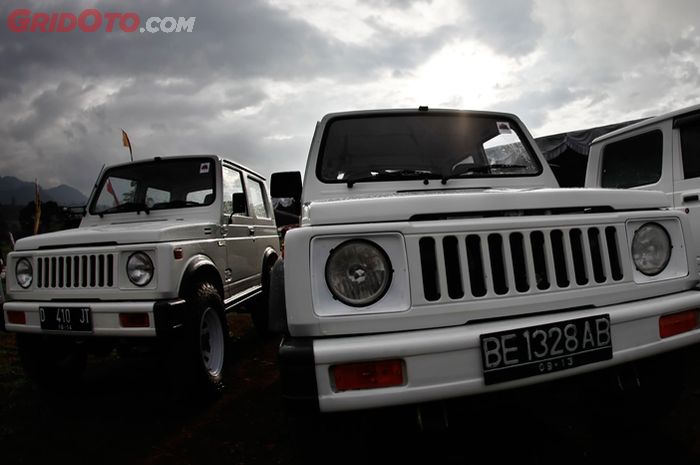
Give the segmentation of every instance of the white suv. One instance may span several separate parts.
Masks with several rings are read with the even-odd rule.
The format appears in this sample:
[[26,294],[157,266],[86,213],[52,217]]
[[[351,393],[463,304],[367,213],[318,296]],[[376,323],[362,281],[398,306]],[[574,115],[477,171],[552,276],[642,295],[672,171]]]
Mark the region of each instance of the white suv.
[[625,188],[637,190],[654,190],[664,192],[673,206],[687,214],[695,240],[695,248],[698,264],[700,261],[700,105],[695,105],[647,119],[604,135],[594,140],[591,144],[586,176],[586,187],[602,187]]
[[[363,409],[431,401],[519,387],[601,369],[700,342],[698,277],[688,216],[671,208],[663,193],[605,189],[561,189],[525,127],[515,115],[501,113],[422,109],[369,111],[329,114],[317,125],[308,160],[301,199],[301,226],[286,233],[284,265],[277,265],[272,276],[271,324],[287,334],[279,350],[284,396],[291,402],[309,401],[323,412]],[[272,189],[285,196],[272,177]]]
[[[156,341],[163,343],[183,374],[182,379],[194,387],[215,391],[221,386],[228,329],[225,312],[242,308],[246,302],[266,302],[270,268],[279,254],[279,243],[270,200],[263,177],[223,157],[207,155],[159,158],[117,165],[104,169],[95,186],[79,228],[20,239],[8,257],[7,283],[8,299],[3,308],[5,330],[17,333],[18,350],[28,376],[48,386],[74,377],[84,369],[86,349],[97,346]],[[250,305],[255,323],[265,330],[267,314],[266,305]]]

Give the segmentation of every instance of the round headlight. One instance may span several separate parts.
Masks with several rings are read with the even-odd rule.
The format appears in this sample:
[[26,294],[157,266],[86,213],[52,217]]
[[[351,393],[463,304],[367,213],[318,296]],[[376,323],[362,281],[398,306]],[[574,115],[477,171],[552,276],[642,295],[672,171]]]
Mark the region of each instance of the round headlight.
[[128,279],[134,284],[141,287],[147,285],[152,279],[154,271],[154,266],[149,256],[142,252],[137,252],[132,254],[127,261],[126,268]]
[[653,276],[657,275],[663,271],[669,262],[671,255],[671,241],[667,232],[663,227],[656,223],[646,223],[635,232],[632,244],[632,255],[636,268],[642,273],[648,276]]
[[387,291],[391,282],[392,271],[390,259],[385,252],[376,244],[368,240],[348,240],[332,250],[325,267],[325,275],[327,286],[334,297],[345,304],[358,307],[371,305],[381,299]]
[[17,282],[21,287],[26,289],[32,284],[33,278],[33,270],[32,265],[29,259],[25,258],[22,258],[17,261],[15,269],[15,274]]

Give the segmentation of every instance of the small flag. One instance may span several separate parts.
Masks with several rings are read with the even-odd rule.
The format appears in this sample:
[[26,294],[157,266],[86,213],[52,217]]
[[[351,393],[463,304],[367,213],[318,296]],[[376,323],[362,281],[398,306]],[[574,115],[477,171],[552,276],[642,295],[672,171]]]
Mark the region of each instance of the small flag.
[[133,160],[133,155],[131,143],[127,133],[122,129],[121,128],[122,136],[122,143],[124,147],[128,147],[130,154],[130,158],[132,162]]
[[107,192],[111,194],[113,196],[115,203],[116,206],[119,206],[120,204],[111,182],[111,178],[107,180],[106,188]]
[[35,181],[35,212],[34,235],[38,234],[40,224],[41,214],[41,202],[39,186],[37,178]]
[[10,232],[8,232],[11,246],[12,246],[12,250],[16,249],[15,248],[15,240],[12,233]]

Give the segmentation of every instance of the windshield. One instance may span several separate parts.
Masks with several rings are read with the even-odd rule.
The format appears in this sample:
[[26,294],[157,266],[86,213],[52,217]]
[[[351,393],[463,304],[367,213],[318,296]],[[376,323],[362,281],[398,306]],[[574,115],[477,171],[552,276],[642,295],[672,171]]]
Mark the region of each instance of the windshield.
[[90,207],[90,214],[104,214],[131,211],[145,211],[165,209],[193,207],[209,205],[214,202],[215,170],[215,161],[210,158],[199,157],[195,158],[161,160],[138,163],[108,169],[101,179],[97,192]]
[[326,130],[317,167],[317,175],[322,182],[384,181],[398,178],[409,179],[510,176],[533,176],[541,173],[541,167],[529,144],[516,123],[502,116],[492,116],[460,114],[408,114],[400,114],[341,117],[330,121]]

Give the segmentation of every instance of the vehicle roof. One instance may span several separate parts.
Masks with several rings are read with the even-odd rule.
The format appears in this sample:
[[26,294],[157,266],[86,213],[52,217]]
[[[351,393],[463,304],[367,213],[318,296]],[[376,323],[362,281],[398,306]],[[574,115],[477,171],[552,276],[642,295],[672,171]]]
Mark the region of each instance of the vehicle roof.
[[162,156],[155,156],[151,158],[140,158],[133,161],[113,164],[104,167],[108,169],[110,168],[146,162],[151,162],[157,160],[166,160],[183,158],[202,157],[206,157],[215,158],[234,167],[256,176],[263,180],[267,180],[262,175],[251,169],[224,156],[216,154],[178,154],[180,155]]
[[591,143],[591,145],[601,142],[627,132],[648,126],[653,125],[662,121],[682,116],[689,113],[700,112],[700,104],[695,104],[697,105],[690,106],[645,119],[639,122],[611,132],[594,139]]
[[488,111],[464,110],[455,109],[435,108],[422,107],[418,108],[390,109],[359,110],[351,111],[337,112],[326,114],[321,121],[325,122],[331,119],[339,117],[348,117],[368,115],[393,114],[460,114],[478,116],[497,116],[505,117],[509,119],[520,120],[517,116],[511,113]]

